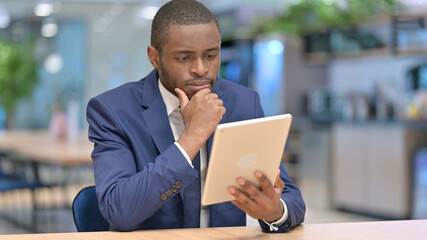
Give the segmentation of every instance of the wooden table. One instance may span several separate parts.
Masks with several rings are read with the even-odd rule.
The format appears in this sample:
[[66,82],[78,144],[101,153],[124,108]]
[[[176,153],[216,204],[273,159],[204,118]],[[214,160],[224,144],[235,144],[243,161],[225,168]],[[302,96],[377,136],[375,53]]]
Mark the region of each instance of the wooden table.
[[188,229],[152,230],[129,232],[100,232],[78,233],[29,234],[17,235],[0,235],[0,240],[17,240],[21,239],[44,240],[55,240],[59,239],[64,240],[70,239],[71,240],[93,240],[100,239],[104,240],[113,239],[127,240],[140,239],[146,240],[157,239],[182,239],[186,240],[215,239],[234,239],[263,239],[261,240],[278,239],[284,240],[291,239],[315,239],[342,240],[353,239],[357,240],[366,239],[385,239],[389,240],[402,239],[427,239],[427,220],[409,220],[407,221],[390,221],[370,222],[348,223],[310,224],[299,226],[286,233],[276,234],[272,234],[262,233],[259,227],[236,227],[222,228]]
[[55,139],[48,131],[30,131],[26,130],[24,131],[0,131],[0,152],[13,153],[30,160],[42,163],[49,163],[63,166],[82,165],[90,165],[92,162],[90,155],[94,145],[88,140],[87,132],[82,132],[73,140],[64,139],[62,140]]

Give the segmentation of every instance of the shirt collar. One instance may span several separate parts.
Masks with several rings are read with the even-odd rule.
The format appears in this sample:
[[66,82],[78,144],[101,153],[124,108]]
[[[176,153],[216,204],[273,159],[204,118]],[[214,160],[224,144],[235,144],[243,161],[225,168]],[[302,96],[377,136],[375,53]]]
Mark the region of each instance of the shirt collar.
[[179,99],[179,98],[168,91],[162,84],[159,78],[158,80],[158,84],[160,92],[161,95],[166,106],[167,113],[168,117],[175,109],[179,107],[180,104]]

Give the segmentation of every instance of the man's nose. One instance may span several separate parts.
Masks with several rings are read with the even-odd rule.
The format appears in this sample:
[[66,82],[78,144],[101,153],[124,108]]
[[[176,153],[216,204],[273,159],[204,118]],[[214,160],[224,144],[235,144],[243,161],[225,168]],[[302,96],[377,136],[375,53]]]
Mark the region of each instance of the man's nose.
[[190,71],[192,75],[203,76],[208,72],[208,68],[205,62],[202,58],[198,58],[192,63]]

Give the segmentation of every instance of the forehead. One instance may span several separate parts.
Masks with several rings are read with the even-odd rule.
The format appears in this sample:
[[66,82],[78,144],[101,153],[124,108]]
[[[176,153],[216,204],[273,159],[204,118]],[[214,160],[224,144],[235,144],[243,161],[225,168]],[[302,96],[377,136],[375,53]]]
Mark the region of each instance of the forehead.
[[217,25],[213,22],[205,24],[185,25],[178,25],[174,24],[170,25],[168,31],[167,40],[163,48],[166,48],[170,50],[183,48],[189,50],[206,49],[214,47],[219,47],[221,40],[220,34]]

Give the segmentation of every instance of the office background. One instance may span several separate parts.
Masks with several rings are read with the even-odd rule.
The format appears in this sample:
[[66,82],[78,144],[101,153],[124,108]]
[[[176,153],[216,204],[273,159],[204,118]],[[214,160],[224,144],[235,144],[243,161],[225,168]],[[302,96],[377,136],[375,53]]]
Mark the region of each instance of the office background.
[[[307,204],[307,223],[394,219],[427,218],[427,32],[426,23],[427,1],[403,0],[392,6],[385,5],[385,1],[359,1],[364,7],[353,6],[355,1],[338,0],[300,1],[282,0],[203,0],[202,2],[216,14],[222,30],[221,77],[255,89],[259,92],[266,115],[290,113],[295,117],[283,158],[291,177],[301,189]],[[118,1],[108,0],[45,1],[19,0],[0,0],[0,132],[4,135],[6,131],[42,131],[60,141],[72,140],[81,132],[86,131],[85,107],[91,97],[130,81],[137,81],[151,71],[152,67],[147,59],[146,48],[150,41],[151,20],[158,8],[167,1],[133,0]],[[70,206],[73,196],[84,186],[94,184],[90,165],[67,167],[51,164],[39,168],[40,178],[49,184],[36,188],[34,200],[29,189],[15,189],[6,187],[0,193],[0,234],[28,232],[48,232],[75,231]],[[17,175],[27,180],[35,179],[32,167],[21,161],[16,163],[14,154],[3,152],[0,156],[0,174]],[[38,202],[37,221],[35,229],[31,222],[33,200]]]

